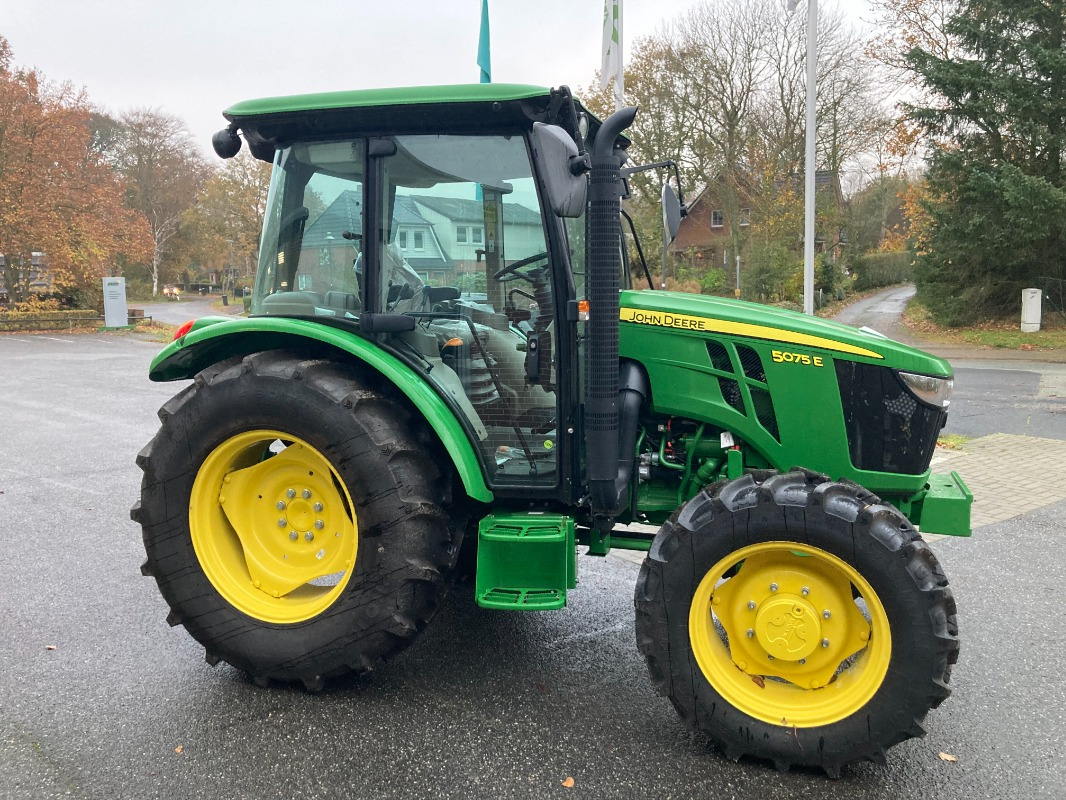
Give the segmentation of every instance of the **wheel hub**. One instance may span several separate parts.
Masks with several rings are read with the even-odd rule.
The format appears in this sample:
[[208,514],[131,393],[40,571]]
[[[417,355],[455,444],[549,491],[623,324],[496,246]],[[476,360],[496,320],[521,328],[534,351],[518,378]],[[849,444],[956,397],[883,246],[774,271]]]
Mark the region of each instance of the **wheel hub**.
[[796,661],[807,658],[816,648],[821,638],[820,617],[812,605],[801,597],[789,594],[785,595],[778,594],[762,603],[758,610],[754,627],[759,644],[777,659]]
[[314,513],[310,505],[307,501],[300,499],[291,503],[288,509],[288,520],[290,525],[299,532],[306,532],[310,530],[314,520]]

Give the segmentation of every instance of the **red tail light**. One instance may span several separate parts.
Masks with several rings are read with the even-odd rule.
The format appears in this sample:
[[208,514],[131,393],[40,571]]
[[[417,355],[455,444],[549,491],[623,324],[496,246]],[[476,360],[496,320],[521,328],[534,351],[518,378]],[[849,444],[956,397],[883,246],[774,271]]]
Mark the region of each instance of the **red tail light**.
[[175,341],[186,335],[193,327],[195,320],[189,320],[181,325],[175,332],[173,338]]

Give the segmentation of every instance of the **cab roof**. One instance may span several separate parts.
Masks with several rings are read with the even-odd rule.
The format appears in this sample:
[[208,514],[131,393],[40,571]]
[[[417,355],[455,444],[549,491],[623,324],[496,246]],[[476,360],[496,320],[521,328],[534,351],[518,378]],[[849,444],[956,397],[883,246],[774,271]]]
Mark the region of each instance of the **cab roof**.
[[[266,98],[241,102],[231,106],[222,113],[231,122],[230,133],[240,130],[255,157],[272,162],[275,149],[297,142],[356,136],[388,136],[396,134],[509,133],[527,129],[534,122],[561,124],[576,138],[578,119],[567,113],[571,97],[568,87],[552,88],[523,84],[489,83],[371,89]],[[602,123],[574,98],[574,112],[586,117],[589,125],[588,140],[593,138]]]
[[523,84],[487,83],[369,89],[273,97],[245,101],[234,104],[223,112],[225,118],[235,121],[245,117],[256,117],[278,114],[349,109],[436,104],[507,102],[542,98],[547,101],[551,95],[551,88]]

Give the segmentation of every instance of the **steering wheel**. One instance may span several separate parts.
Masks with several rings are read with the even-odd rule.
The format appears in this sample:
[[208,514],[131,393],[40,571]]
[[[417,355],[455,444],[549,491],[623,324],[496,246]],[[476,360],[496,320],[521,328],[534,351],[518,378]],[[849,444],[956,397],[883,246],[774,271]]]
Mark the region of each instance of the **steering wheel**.
[[517,261],[497,271],[493,276],[494,280],[501,281],[508,281],[517,278],[524,278],[530,280],[526,276],[522,276],[515,274],[517,270],[542,260],[548,260],[550,254],[545,251]]

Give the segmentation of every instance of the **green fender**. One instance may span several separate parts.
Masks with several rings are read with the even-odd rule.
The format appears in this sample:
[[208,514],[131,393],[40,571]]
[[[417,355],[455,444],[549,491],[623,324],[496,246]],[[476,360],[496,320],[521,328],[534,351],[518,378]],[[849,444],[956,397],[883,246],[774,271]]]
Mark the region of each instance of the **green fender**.
[[340,329],[312,321],[278,317],[235,318],[229,317],[206,317],[195,321],[190,331],[165,347],[152,361],[148,377],[154,381],[168,381],[192,378],[203,368],[226,358],[266,350],[297,346],[311,341],[335,348],[360,360],[398,388],[422,414],[443,443],[456,468],[468,496],[482,502],[491,502],[494,496],[486,483],[475,452],[466,433],[451,410],[421,375],[391,355],[360,337]]

